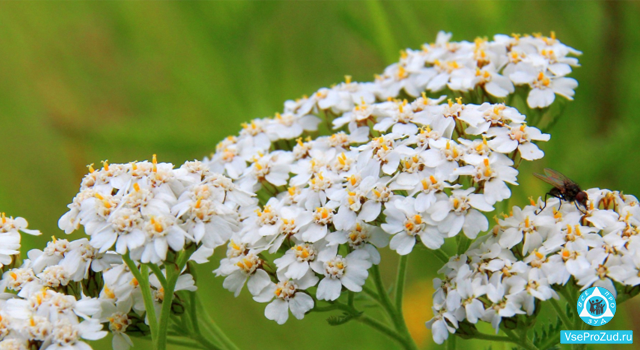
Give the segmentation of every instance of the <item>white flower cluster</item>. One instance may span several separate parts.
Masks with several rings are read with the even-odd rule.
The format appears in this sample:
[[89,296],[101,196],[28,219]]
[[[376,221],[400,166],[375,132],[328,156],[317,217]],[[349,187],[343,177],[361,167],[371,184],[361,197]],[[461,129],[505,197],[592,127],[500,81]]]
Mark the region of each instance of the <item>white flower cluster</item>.
[[7,218],[5,213],[1,213],[0,222],[0,269],[15,262],[14,257],[20,254],[21,242],[21,236],[19,232],[23,232],[32,235],[40,235],[41,231],[27,229],[28,223],[24,218],[20,217],[15,218],[11,217]]
[[439,32],[435,43],[423,45],[422,50],[403,50],[400,62],[387,67],[382,76],[377,76],[374,88],[376,95],[383,98],[394,97],[402,90],[409,95],[416,97],[423,91],[438,92],[447,88],[454,92],[475,92],[477,88],[483,93],[498,98],[503,98],[515,92],[515,86],[526,86],[530,88],[527,102],[530,108],[543,108],[552,104],[557,94],[571,100],[578,83],[575,79],[564,77],[572,71],[571,66],[578,66],[578,60],[568,55],[580,55],[580,52],[559,42],[552,31],[550,38],[537,34],[533,36],[508,35],[496,35],[493,42],[479,37],[473,42],[450,42],[451,33]]
[[69,211],[60,218],[58,226],[68,234],[82,226],[91,239],[89,243],[101,253],[113,248],[119,255],[129,254],[134,261],[158,264],[165,260],[169,251],[179,252],[188,244],[196,243],[198,248],[193,260],[204,261],[212,254],[214,248],[226,242],[236,227],[238,215],[235,210],[239,204],[252,202],[251,196],[237,189],[228,178],[211,172],[198,161],[187,162],[178,169],[174,169],[171,163],[157,163],[154,155],[153,161],[133,162],[126,164],[109,164],[105,161],[102,169],[96,171],[90,166],[90,173],[83,179],[80,191],[69,206]]
[[[137,280],[115,252],[109,251],[102,253],[85,238],[72,241],[54,238],[43,251],[35,249],[28,252],[29,259],[20,267],[7,270],[0,281],[0,292],[3,296],[0,302],[0,349],[32,349],[31,345],[36,345],[38,349],[70,349],[86,350],[91,348],[79,338],[94,340],[104,337],[106,333],[101,330],[106,323],[113,336],[113,349],[118,350],[128,350],[133,344],[126,332],[128,327],[135,323],[145,322],[145,311],[141,288]],[[152,274],[150,281],[156,309],[160,309],[164,296],[163,287],[156,276]],[[183,273],[178,279],[175,291],[196,289],[193,278],[189,273]]]
[[84,274],[76,271],[86,272],[93,260],[94,269],[109,260],[103,257],[93,259],[86,256],[78,260],[80,252],[88,246],[87,239],[77,241],[53,240],[44,251],[33,250],[28,254],[35,260],[26,260],[21,267],[8,270],[4,274],[0,283],[0,291],[3,295],[0,299],[0,349],[43,349],[54,350],[58,349],[79,350],[92,349],[84,340],[96,340],[105,337],[107,332],[103,331],[99,315],[101,311],[99,299],[87,297],[81,292],[81,285],[73,282],[84,279]]
[[435,316],[426,325],[432,329],[434,340],[440,344],[447,338],[449,333],[455,333],[460,322],[476,323],[480,320],[491,323],[497,333],[502,319],[522,314],[532,315],[538,303],[552,298],[559,299],[556,290],[565,290],[568,283],[584,289],[594,286],[604,287],[615,295],[627,286],[637,286],[640,282],[640,205],[635,197],[611,191],[594,188],[587,191],[589,200],[586,208],[579,209],[571,204],[562,205],[559,211],[555,208],[560,204],[557,199],[550,200],[543,211],[539,212],[542,202],[522,208],[514,207],[511,215],[499,221],[489,233],[477,239],[465,254],[453,257],[440,271],[446,277],[434,280],[436,291],[434,295],[433,309]]
[[[309,99],[286,103],[284,112],[273,119],[256,120],[244,125],[240,135],[223,140],[207,164],[211,170],[229,176],[241,190],[256,194],[260,201],[240,208],[240,230],[231,237],[227,254],[216,274],[226,276],[224,287],[238,295],[245,284],[257,301],[266,302],[275,299],[266,310],[266,316],[281,323],[286,321],[289,309],[298,319],[313,307],[312,291],[299,292],[317,285],[316,298],[320,300],[336,300],[344,289],[359,293],[368,275],[367,269],[381,260],[378,248],[388,245],[402,255],[409,254],[417,241],[432,249],[440,248],[446,238],[455,236],[462,231],[468,238],[475,238],[479,232],[488,229],[489,223],[482,212],[493,211],[493,204],[512,196],[508,184],[517,185],[515,161],[540,159],[545,154],[535,145],[535,141],[547,141],[549,136],[526,124],[526,118],[515,109],[501,104],[462,104],[461,100],[428,99],[425,95],[410,103],[406,100],[375,101],[375,95],[365,90],[366,84],[347,83],[330,90],[336,92],[330,100],[319,99],[310,104]],[[315,131],[322,119],[338,131],[332,135],[303,139],[303,133]],[[272,266],[268,263],[266,254],[277,254]],[[325,93],[328,99],[331,92],[314,93],[314,99]]]

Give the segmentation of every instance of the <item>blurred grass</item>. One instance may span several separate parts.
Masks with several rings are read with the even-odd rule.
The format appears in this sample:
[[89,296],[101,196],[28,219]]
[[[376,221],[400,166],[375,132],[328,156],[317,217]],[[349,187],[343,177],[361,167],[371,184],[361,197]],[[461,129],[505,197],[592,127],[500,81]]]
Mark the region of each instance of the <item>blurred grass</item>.
[[[250,2],[73,2],[0,2],[0,147],[4,168],[0,173],[0,207],[9,215],[27,217],[31,227],[46,232],[41,238],[24,237],[25,247],[41,247],[51,235],[61,235],[56,222],[76,192],[87,165],[107,158],[113,163],[147,159],[156,152],[161,160],[178,164],[207,155],[224,136],[237,133],[240,122],[278,112],[284,102],[340,81],[347,73],[358,81],[369,81],[397,56],[398,50],[434,40],[437,30],[453,31],[455,41],[501,33],[555,32],[562,41],[584,52],[574,76],[580,83],[576,97],[552,132],[552,140],[543,147],[548,155],[541,161],[523,166],[512,204],[525,204],[527,197],[546,193],[547,186],[529,175],[547,166],[558,169],[586,187],[609,188],[640,195],[638,177],[640,124],[637,98],[640,94],[640,68],[637,62],[640,45],[639,3],[635,2],[460,1],[442,2]],[[216,320],[242,348],[280,349],[285,343],[310,349],[337,347],[391,349],[396,345],[356,323],[338,327],[327,327],[322,314],[309,314],[303,322],[292,319],[283,327],[263,318],[264,306],[253,302],[245,292],[237,299],[221,288],[222,280],[209,275],[215,264],[201,266],[202,288],[211,297],[206,299]],[[424,347],[436,348],[422,322],[430,317],[431,280],[438,266],[426,250],[411,257],[407,317],[418,340],[424,339]],[[640,310],[637,301],[619,310],[612,327],[628,330]],[[395,255],[383,254],[383,274],[390,278],[395,272]],[[487,348],[488,343],[462,343],[469,347]]]

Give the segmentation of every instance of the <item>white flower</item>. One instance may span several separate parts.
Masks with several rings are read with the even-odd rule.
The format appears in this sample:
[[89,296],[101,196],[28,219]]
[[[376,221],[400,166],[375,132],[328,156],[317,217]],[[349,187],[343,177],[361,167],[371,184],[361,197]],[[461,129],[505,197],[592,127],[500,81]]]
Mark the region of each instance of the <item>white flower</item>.
[[522,158],[530,161],[542,158],[545,154],[531,141],[548,141],[551,135],[541,133],[540,130],[534,127],[529,127],[525,125],[512,124],[507,127],[495,127],[488,129],[487,136],[496,136],[488,142],[489,146],[494,150],[501,153],[509,153],[513,151],[517,148]]
[[417,236],[419,237],[423,244],[430,249],[438,249],[444,242],[444,237],[438,230],[435,223],[424,213],[415,212],[415,199],[411,197],[407,197],[402,200],[397,200],[385,206],[386,223],[382,224],[381,228],[386,232],[394,235],[390,243],[390,248],[396,251],[401,255],[405,255],[411,252],[415,244]]
[[343,286],[347,289],[354,292],[360,292],[368,275],[368,269],[373,265],[369,259],[369,254],[364,250],[355,250],[343,258],[340,254],[323,262],[324,264],[324,277],[319,283],[316,296],[320,300],[335,300],[339,297]]
[[437,222],[438,228],[440,232],[448,237],[452,237],[458,234],[462,229],[467,237],[474,239],[480,231],[484,231],[488,229],[488,222],[485,216],[477,210],[488,211],[494,210],[492,206],[488,204],[484,196],[480,194],[473,194],[474,188],[464,190],[453,190],[451,197],[443,196],[436,203],[432,205],[428,211],[431,215],[431,219]]
[[530,108],[545,108],[552,104],[555,98],[555,94],[561,95],[571,101],[575,90],[578,85],[577,81],[572,78],[558,77],[550,76],[541,71],[537,73],[533,70],[526,71],[519,71],[510,75],[511,80],[517,85],[528,84],[531,88],[527,99],[527,103]]
[[376,265],[379,264],[381,257],[378,248],[386,247],[389,243],[389,236],[379,227],[357,221],[354,226],[350,229],[333,232],[326,237],[329,246],[336,246],[340,244],[348,243],[349,247],[355,250],[361,249],[365,250],[369,253],[371,262]]
[[319,279],[310,271],[299,279],[293,280],[281,280],[276,284],[272,282],[258,295],[253,298],[259,302],[268,302],[275,298],[266,308],[265,313],[266,318],[275,321],[279,324],[284,324],[288,318],[289,310],[298,319],[303,319],[305,313],[312,309],[314,305],[312,297],[301,291],[315,285]]
[[247,254],[239,256],[236,258],[230,259],[226,262],[222,260],[220,268],[214,271],[218,276],[223,275],[227,276],[223,283],[223,287],[229,291],[234,292],[234,296],[238,296],[244,285],[246,283],[251,294],[255,296],[259,294],[270,282],[270,278],[266,271],[261,268],[263,261],[255,253],[251,252]]

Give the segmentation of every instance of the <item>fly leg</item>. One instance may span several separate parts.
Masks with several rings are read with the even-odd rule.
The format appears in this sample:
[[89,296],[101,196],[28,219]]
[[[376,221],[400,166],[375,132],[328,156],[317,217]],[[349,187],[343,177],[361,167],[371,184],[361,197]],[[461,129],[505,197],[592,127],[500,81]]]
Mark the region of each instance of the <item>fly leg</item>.
[[557,198],[560,200],[560,205],[558,209],[559,210],[560,210],[562,203],[562,201],[566,199],[565,198],[561,191],[556,188],[552,188],[549,192],[545,194],[544,206],[534,213],[535,215],[539,215],[546,208],[547,204],[547,197],[550,196]]

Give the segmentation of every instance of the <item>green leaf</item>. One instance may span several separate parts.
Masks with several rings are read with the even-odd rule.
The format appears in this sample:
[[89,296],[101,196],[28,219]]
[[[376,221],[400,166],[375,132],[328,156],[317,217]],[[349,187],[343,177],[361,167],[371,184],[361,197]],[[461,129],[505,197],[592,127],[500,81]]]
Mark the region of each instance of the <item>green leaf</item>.
[[327,322],[332,326],[336,326],[344,324],[357,317],[358,317],[363,314],[363,312],[359,312],[356,314],[352,314],[344,312],[341,316],[332,316],[327,319]]

